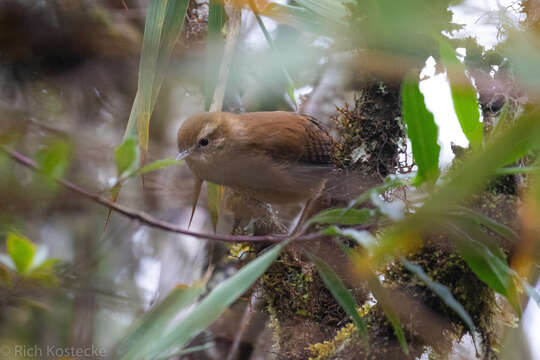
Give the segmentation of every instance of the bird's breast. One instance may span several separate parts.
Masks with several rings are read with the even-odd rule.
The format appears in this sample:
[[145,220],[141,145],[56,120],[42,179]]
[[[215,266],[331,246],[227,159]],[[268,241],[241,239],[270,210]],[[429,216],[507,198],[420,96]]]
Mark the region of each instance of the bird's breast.
[[315,195],[321,188],[325,180],[325,175],[330,171],[328,167],[313,166],[295,163],[280,162],[263,155],[253,155],[245,156],[236,154],[236,156],[221,156],[203,157],[192,159],[186,159],[187,164],[197,177],[204,180],[230,187],[240,192],[244,192],[260,201],[277,204],[294,203],[306,200]]

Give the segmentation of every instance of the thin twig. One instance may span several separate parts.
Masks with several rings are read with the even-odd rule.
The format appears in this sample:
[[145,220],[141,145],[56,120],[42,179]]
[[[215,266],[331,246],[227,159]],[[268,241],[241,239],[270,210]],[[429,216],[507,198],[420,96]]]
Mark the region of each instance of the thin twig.
[[[60,184],[71,191],[76,193],[108,208],[116,212],[150,227],[160,229],[166,231],[196,237],[194,238],[230,242],[282,242],[290,237],[285,235],[245,236],[247,235],[227,235],[207,233],[202,233],[190,231],[169,222],[160,220],[143,211],[136,210],[111,201],[104,197],[80,187],[62,178],[54,179]],[[0,147],[0,149],[17,162],[36,171],[40,171],[39,167],[33,160],[14,150],[6,147]],[[312,240],[324,236],[321,232],[300,235],[294,240],[301,241]]]
[[258,298],[256,289],[251,296],[249,302],[246,306],[241,320],[237,331],[226,360],[235,360],[237,357],[241,342],[250,324],[252,317],[256,310],[254,308],[258,305],[260,296]]

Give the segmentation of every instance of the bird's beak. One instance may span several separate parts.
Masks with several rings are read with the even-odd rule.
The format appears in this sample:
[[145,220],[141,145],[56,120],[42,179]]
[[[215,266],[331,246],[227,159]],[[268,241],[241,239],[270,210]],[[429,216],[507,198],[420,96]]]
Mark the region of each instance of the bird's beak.
[[180,152],[179,153],[176,158],[177,161],[180,161],[185,159],[189,154],[189,150],[184,150]]

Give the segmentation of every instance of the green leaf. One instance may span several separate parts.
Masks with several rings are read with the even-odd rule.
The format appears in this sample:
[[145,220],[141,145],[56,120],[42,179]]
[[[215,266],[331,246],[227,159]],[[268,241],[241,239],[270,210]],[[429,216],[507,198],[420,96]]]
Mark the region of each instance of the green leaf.
[[20,234],[12,232],[9,232],[7,238],[7,251],[9,255],[15,264],[17,271],[21,274],[25,274],[31,265],[33,261],[36,248],[34,244],[29,240],[25,237]]
[[196,282],[191,286],[179,285],[157,306],[144,316],[130,332],[130,333],[121,340],[116,351],[117,357],[124,359],[136,359],[139,355],[144,353],[149,350],[154,341],[162,336],[165,328],[169,325],[176,315],[195,302],[198,298],[206,289],[207,277],[202,280]]
[[374,216],[373,211],[366,208],[358,210],[357,209],[339,208],[334,209],[325,210],[317,214],[308,220],[308,224],[319,223],[331,224],[350,225],[355,225],[362,224],[366,222]]
[[487,284],[490,288],[504,296],[509,302],[520,317],[521,309],[518,293],[514,281],[514,271],[507,265],[503,259],[493,253],[487,246],[480,242],[471,238],[470,236],[457,228],[453,228],[453,233],[458,236],[457,247],[459,252],[469,267],[476,275],[480,280]]
[[437,179],[439,175],[438,159],[439,160],[440,147],[437,142],[438,138],[438,128],[434,120],[432,113],[428,111],[425,105],[424,98],[419,88],[419,83],[415,76],[410,75],[403,81],[401,94],[402,98],[402,111],[403,119],[407,126],[407,133],[412,145],[412,150],[413,156],[418,168],[415,184],[419,185],[425,182],[434,183]]
[[472,84],[465,75],[465,66],[457,59],[455,50],[443,37],[439,41],[440,55],[443,62],[447,67],[453,102],[455,111],[462,129],[465,135],[473,148],[477,148],[482,145],[483,135],[482,123],[480,121],[480,114],[476,91]]
[[477,348],[476,329],[472,319],[461,303],[456,300],[448,287],[436,282],[427,275],[420,266],[410,262],[405,257],[400,257],[400,260],[407,270],[408,270],[419,278],[436,294],[442,299],[445,304],[458,314],[458,315],[468,327],[472,336],[475,349]]
[[408,347],[404,332],[401,326],[400,320],[398,314],[394,310],[391,305],[386,289],[382,286],[379,280],[374,273],[370,273],[368,277],[368,284],[373,294],[377,301],[381,306],[386,317],[392,326],[397,339],[404,353],[408,356],[409,352]]
[[369,334],[366,325],[358,313],[358,309],[359,307],[355,299],[349,290],[345,286],[339,277],[329,265],[320,258],[311,254],[309,256],[311,260],[316,266],[317,270],[326,286],[330,291],[336,300],[345,311],[352,319],[355,325],[367,346],[369,347]]
[[117,168],[117,174],[119,178],[123,175],[131,170],[133,170],[138,166],[139,158],[139,149],[135,140],[131,138],[128,138],[120,145],[115,148],[115,161]]
[[137,359],[145,358],[152,358],[158,356],[167,355],[173,351],[186,346],[192,339],[218,319],[225,310],[235,301],[250,288],[252,284],[256,281],[277,258],[283,248],[288,244],[290,239],[275,246],[242,268],[234,275],[221,283],[209,294],[201,301],[199,305],[167,333],[153,339],[151,349],[143,354],[138,354]]
[[173,165],[178,165],[183,163],[183,160],[177,160],[174,158],[165,158],[167,159],[163,159],[157,160],[139,169],[136,173],[143,175],[144,174],[160,169]]
[[70,153],[70,147],[68,143],[62,140],[54,140],[48,144],[45,148],[39,151],[36,156],[37,162],[43,174],[50,179],[56,179],[62,177],[69,163]]

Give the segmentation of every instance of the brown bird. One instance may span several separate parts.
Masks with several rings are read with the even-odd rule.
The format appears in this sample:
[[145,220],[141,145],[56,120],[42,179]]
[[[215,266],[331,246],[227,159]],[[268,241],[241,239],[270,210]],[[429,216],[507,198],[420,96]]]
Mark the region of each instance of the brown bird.
[[333,139],[315,119],[309,116],[289,112],[277,111],[275,112],[259,112],[239,114],[227,113],[203,113],[192,116],[184,121],[178,132],[179,159],[184,159],[198,180],[195,197],[196,202],[202,180],[224,185],[264,203],[277,204],[299,203],[316,198],[321,192],[328,177],[334,168],[332,159]]

